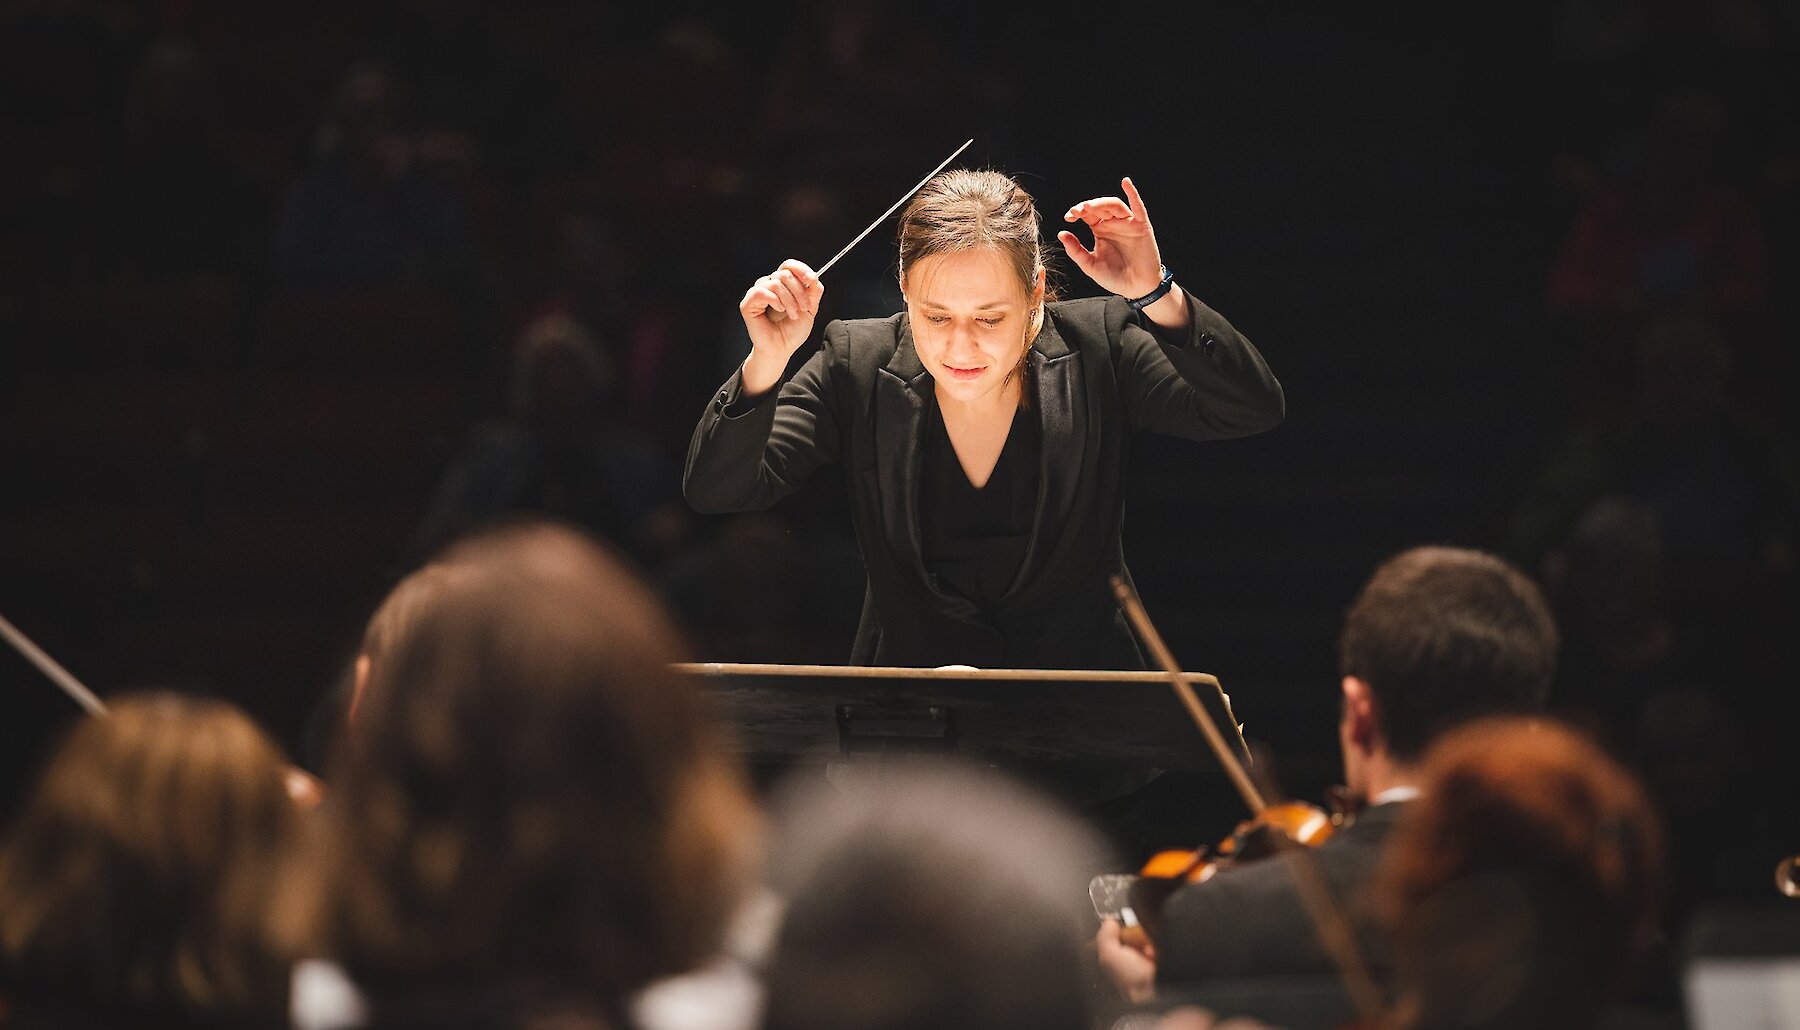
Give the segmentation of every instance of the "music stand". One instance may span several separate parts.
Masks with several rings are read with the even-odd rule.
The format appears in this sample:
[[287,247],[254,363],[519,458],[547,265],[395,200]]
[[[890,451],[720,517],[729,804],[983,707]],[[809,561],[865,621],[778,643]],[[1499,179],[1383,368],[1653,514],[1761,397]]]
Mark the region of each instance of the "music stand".
[[[693,663],[676,667],[698,681],[736,734],[738,751],[753,765],[785,767],[867,762],[874,756],[944,754],[1007,768],[1038,779],[1146,782],[1162,771],[1218,771],[1217,762],[1179,704],[1166,674],[1136,671],[1043,670]],[[1186,673],[1186,678],[1223,726],[1235,724],[1210,674]]]

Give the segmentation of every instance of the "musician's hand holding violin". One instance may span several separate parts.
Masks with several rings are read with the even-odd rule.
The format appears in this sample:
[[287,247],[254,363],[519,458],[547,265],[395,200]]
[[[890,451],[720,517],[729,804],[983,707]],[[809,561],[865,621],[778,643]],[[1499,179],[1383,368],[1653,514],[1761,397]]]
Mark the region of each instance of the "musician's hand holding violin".
[[771,274],[758,278],[743,297],[739,308],[752,344],[752,352],[744,363],[742,376],[743,392],[752,396],[762,394],[777,384],[789,360],[810,336],[824,291],[823,283],[810,266],[796,259],[788,259]]
[[[1065,222],[1086,224],[1095,236],[1091,250],[1074,233],[1064,229],[1057,236],[1071,260],[1101,288],[1129,299],[1150,295],[1160,285],[1162,265],[1158,245],[1142,198],[1131,178],[1121,180],[1124,199],[1109,196],[1091,199],[1074,205],[1064,214]],[[1186,328],[1189,318],[1185,299],[1178,284],[1163,298],[1145,308],[1144,313],[1160,326],[1171,329]]]
[[1155,1030],[1273,1030],[1268,1025],[1247,1017],[1237,1017],[1221,1020],[1208,1010],[1194,1006],[1182,1006],[1167,1013],[1155,1026]]
[[1154,946],[1146,940],[1141,948],[1122,941],[1120,920],[1108,918],[1102,920],[1095,938],[1096,956],[1103,971],[1123,999],[1133,1004],[1143,1004],[1155,999],[1156,958]]

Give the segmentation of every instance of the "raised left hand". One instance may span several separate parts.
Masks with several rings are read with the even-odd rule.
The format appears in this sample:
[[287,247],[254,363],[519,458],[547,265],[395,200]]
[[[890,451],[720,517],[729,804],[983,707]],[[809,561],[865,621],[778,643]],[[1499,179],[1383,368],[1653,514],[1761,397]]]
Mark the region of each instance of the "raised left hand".
[[1088,200],[1071,207],[1065,215],[1065,222],[1086,222],[1094,235],[1094,244],[1090,251],[1072,231],[1059,231],[1058,238],[1074,263],[1100,286],[1109,292],[1128,298],[1141,297],[1154,291],[1160,283],[1160,252],[1142,199],[1131,179],[1127,177],[1120,182],[1126,198],[1102,197]]

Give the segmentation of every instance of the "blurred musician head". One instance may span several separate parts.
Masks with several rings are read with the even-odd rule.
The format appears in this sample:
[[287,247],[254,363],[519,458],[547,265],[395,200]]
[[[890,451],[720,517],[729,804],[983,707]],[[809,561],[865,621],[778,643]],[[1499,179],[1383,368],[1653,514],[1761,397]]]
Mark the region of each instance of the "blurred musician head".
[[485,989],[610,1006],[654,978],[691,968],[711,953],[747,874],[756,823],[737,767],[696,688],[669,668],[683,653],[676,631],[651,592],[607,550],[575,529],[520,521],[458,543],[386,605],[371,627],[365,690],[336,762],[309,910],[297,917],[320,953],[339,962],[376,1003]]
[[1591,1027],[1602,1004],[1624,992],[1658,931],[1657,916],[1666,876],[1663,834],[1641,787],[1627,771],[1584,735],[1550,720],[1513,717],[1479,721],[1448,733],[1429,750],[1420,767],[1424,792],[1395,830],[1373,893],[1393,934],[1396,979],[1403,1025],[1425,1027]]
[[288,963],[270,942],[268,910],[299,814],[288,793],[284,755],[245,715],[226,703],[148,692],[114,700],[106,716],[81,720],[56,748],[0,853],[0,993],[13,1007],[7,1026],[161,1025],[272,1025],[286,1010]]

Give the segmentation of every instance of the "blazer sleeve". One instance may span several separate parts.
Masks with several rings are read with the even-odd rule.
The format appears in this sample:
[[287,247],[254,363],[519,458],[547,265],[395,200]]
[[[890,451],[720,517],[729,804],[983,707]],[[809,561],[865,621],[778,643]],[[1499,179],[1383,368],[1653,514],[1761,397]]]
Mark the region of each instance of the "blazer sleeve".
[[1225,871],[1203,883],[1181,887],[1167,900],[1162,911],[1163,925],[1157,943],[1158,953],[1157,984],[1166,989],[1216,980],[1265,975],[1292,975],[1329,967],[1310,920],[1279,860],[1269,860]]
[[831,372],[834,355],[844,353],[845,328],[835,321],[826,327],[825,342],[786,382],[754,399],[742,398],[741,367],[711,399],[691,439],[683,480],[684,495],[692,507],[701,512],[716,513],[766,509],[799,488],[818,467],[837,462],[841,445],[839,416],[836,409]]
[[1186,291],[1191,324],[1184,338],[1173,339],[1142,316],[1132,313],[1122,298],[1109,299],[1106,314],[1116,374],[1126,414],[1133,428],[1198,440],[1234,438],[1254,434],[1277,426],[1286,415],[1283,389],[1255,347],[1222,316]]

